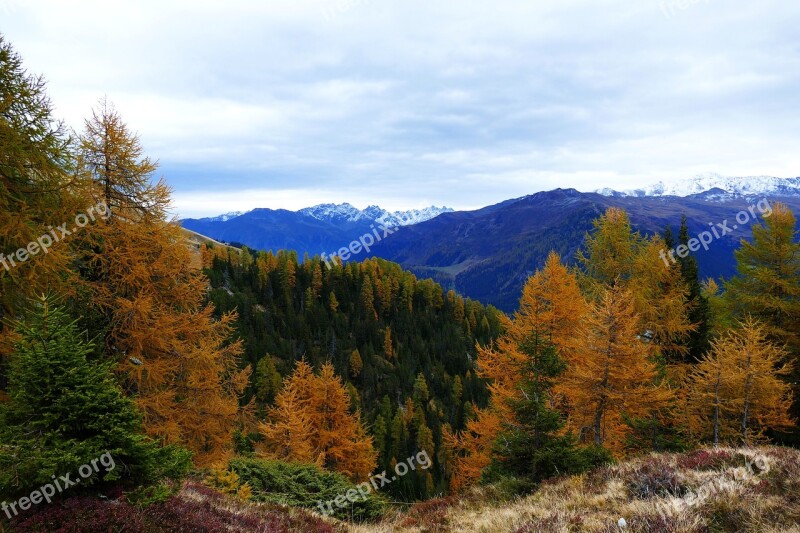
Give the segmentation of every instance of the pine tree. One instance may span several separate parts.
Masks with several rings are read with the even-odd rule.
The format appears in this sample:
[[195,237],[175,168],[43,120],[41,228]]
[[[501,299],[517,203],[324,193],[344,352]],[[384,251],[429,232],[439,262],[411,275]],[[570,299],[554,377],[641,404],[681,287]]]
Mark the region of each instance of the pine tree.
[[132,401],[124,396],[111,371],[112,363],[90,360],[95,347],[84,340],[76,324],[59,308],[54,306],[50,297],[41,297],[24,321],[16,324],[17,334],[10,372],[10,402],[0,410],[0,436],[4,445],[0,449],[0,496],[13,496],[50,482],[54,473],[76,472],[79,467],[109,453],[117,466],[109,472],[99,471],[82,480],[83,484],[110,483],[118,480],[135,485],[156,483],[164,476],[177,478],[185,474],[190,465],[190,453],[172,446],[163,448],[143,434],[141,418]]
[[[710,349],[711,331],[711,309],[708,299],[704,294],[699,277],[699,267],[696,257],[691,253],[684,257],[678,257],[678,261],[684,281],[689,290],[688,297],[691,306],[688,317],[690,323],[696,326],[689,336],[687,344],[689,362],[697,362]],[[688,243],[690,239],[687,218],[683,215],[681,221],[678,243],[688,247]],[[676,245],[665,244],[669,249],[673,249]]]
[[272,403],[276,396],[281,391],[282,379],[277,370],[273,359],[271,355],[267,353],[259,362],[256,368],[254,384],[256,399],[263,404],[267,404]]
[[563,434],[564,415],[552,407],[552,388],[567,366],[558,356],[555,347],[535,332],[522,341],[519,349],[529,356],[524,376],[520,386],[521,397],[508,400],[514,417],[504,422],[502,431],[496,441],[493,460],[493,469],[499,473],[514,476],[522,485],[523,490],[531,489],[539,482],[550,477],[579,472],[604,461],[611,460],[607,453],[578,449],[576,440],[572,434]]
[[460,489],[478,480],[482,470],[491,463],[494,444],[502,428],[501,421],[508,426],[516,425],[514,405],[525,398],[521,385],[530,368],[532,355],[523,349],[528,339],[535,337],[552,345],[554,349],[568,357],[575,353],[572,348],[580,331],[579,324],[585,318],[589,308],[580,291],[577,278],[566,269],[557,254],[552,253],[548,258],[544,267],[526,282],[520,302],[520,308],[511,320],[501,318],[505,332],[492,347],[477,347],[479,376],[488,380],[491,397],[489,409],[477,412],[480,419],[469,421],[464,432],[449,437],[448,441],[456,462],[452,487]]

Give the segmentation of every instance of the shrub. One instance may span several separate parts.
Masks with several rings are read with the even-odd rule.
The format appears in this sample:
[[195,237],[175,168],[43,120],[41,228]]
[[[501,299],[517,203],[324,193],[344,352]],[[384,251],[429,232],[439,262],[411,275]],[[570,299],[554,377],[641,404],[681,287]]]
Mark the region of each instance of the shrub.
[[407,512],[401,525],[405,528],[417,528],[421,531],[426,533],[441,532],[447,531],[450,524],[448,513],[449,509],[457,504],[458,500],[454,497],[438,498],[418,503],[412,506]]
[[320,533],[334,533],[333,527],[307,512],[289,512],[283,509],[265,507],[251,508],[240,507],[236,501],[202,486],[189,484],[185,492],[142,510],[123,501],[112,501],[82,496],[39,508],[29,514],[14,521],[11,525],[11,531],[32,533],[57,531],[75,533],[87,533],[121,531],[128,533],[148,533],[175,532],[210,533],[220,531],[258,531],[274,533],[293,533],[299,531],[312,531]]
[[637,470],[631,473],[628,488],[631,494],[640,499],[669,496],[681,497],[688,493],[688,488],[674,468],[662,461],[654,460],[648,460]]
[[231,461],[229,466],[230,470],[238,475],[240,481],[249,485],[252,491],[252,500],[294,506],[319,511],[334,509],[331,515],[337,518],[361,522],[379,519],[385,513],[386,501],[379,495],[370,493],[362,500],[360,495],[355,503],[348,502],[344,509],[332,503],[330,508],[326,504],[356,488],[347,478],[340,474],[325,471],[313,465],[247,458],[239,458]]
[[206,477],[205,482],[209,485],[217,489],[226,494],[230,494],[235,495],[244,500],[249,500],[252,496],[252,488],[246,483],[241,483],[238,474],[232,471],[216,468],[211,470],[210,475]]

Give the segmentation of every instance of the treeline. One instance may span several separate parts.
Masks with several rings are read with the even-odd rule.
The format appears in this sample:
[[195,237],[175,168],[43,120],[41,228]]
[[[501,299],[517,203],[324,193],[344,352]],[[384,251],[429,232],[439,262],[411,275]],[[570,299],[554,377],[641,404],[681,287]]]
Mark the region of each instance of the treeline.
[[260,418],[284,388],[281,379],[292,374],[299,360],[319,370],[328,362],[350,395],[352,412],[360,412],[372,438],[378,472],[423,450],[434,459],[435,467],[406,477],[386,488],[398,497],[420,498],[447,490],[448,462],[441,438],[446,431],[459,431],[477,406],[486,404],[487,392],[483,380],[475,374],[476,345],[486,346],[500,334],[501,312],[444,290],[431,280],[419,280],[395,264],[378,259],[334,265],[330,270],[320,258],[305,257],[301,263],[294,252],[257,252],[218,247],[205,252],[204,260],[212,287],[209,298],[219,313],[238,312],[237,328],[243,342],[246,360],[256,369],[246,394],[255,401]]
[[696,261],[690,255],[672,263],[661,260],[667,250],[690,240],[684,219],[676,240],[670,228],[661,236],[645,237],[633,231],[626,212],[611,208],[595,224],[578,255],[578,268],[568,269],[555,252],[525,286],[518,311],[509,319],[498,342],[479,349],[478,374],[488,380],[491,397],[488,407],[479,410],[464,431],[445,435],[454,456],[452,486],[456,491],[479,481],[510,477],[524,490],[549,476],[579,471],[612,458],[643,451],[684,449],[703,443],[753,444],[774,437],[789,443],[797,431],[792,398],[797,398],[797,328],[800,317],[800,256],[795,217],[787,207],[777,203],[764,225],[754,226],[752,242],[744,242],[737,253],[738,275],[724,284],[724,293],[712,280],[699,284]]

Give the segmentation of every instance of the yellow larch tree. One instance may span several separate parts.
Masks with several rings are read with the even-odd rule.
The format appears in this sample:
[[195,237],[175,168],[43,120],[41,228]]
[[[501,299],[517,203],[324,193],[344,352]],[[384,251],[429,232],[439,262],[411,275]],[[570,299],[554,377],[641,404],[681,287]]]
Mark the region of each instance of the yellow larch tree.
[[0,367],[0,390],[4,387],[4,357],[11,352],[11,344],[4,341],[11,330],[5,326],[6,321],[17,316],[21,307],[30,297],[51,291],[64,295],[70,294],[74,286],[69,268],[70,257],[68,244],[63,241],[61,227],[72,230],[74,217],[91,205],[72,191],[74,162],[70,150],[70,138],[66,127],[53,117],[52,105],[47,95],[44,79],[27,72],[20,57],[9,43],[0,34],[0,254]]
[[672,393],[668,388],[656,385],[658,369],[652,358],[652,346],[639,336],[639,318],[635,312],[633,298],[628,290],[618,286],[604,290],[599,300],[592,305],[592,311],[576,336],[577,341],[573,347],[573,353],[559,389],[567,398],[570,409],[567,428],[575,432],[582,442],[605,447],[619,455],[624,449],[626,436],[631,429],[623,422],[627,418],[634,419],[645,418],[671,401]]
[[327,469],[339,472],[354,480],[364,480],[376,466],[377,455],[373,448],[372,438],[368,434],[360,418],[360,412],[351,412],[351,399],[341,379],[336,375],[332,365],[327,362],[316,376],[308,364],[301,360],[297,365],[293,374],[285,380],[284,388],[276,399],[275,405],[268,413],[267,421],[259,425],[259,429],[265,440],[258,450],[263,456],[290,461],[312,462]]
[[260,454],[274,459],[312,463],[322,466],[323,458],[315,449],[312,443],[314,431],[310,414],[312,398],[316,384],[316,379],[310,366],[301,361],[296,367],[294,373],[285,381],[282,389],[275,399],[275,405],[269,409],[267,416],[268,421],[258,424],[258,430],[264,438],[263,442],[257,444],[256,450]]
[[643,242],[633,262],[633,274],[627,285],[632,293],[642,332],[655,346],[664,362],[670,364],[682,363],[688,351],[686,341],[690,333],[697,328],[689,322],[689,313],[691,306],[689,299],[689,289],[682,277],[679,263],[666,265],[659,255],[665,247],[664,241],[657,235]]
[[768,341],[769,330],[749,316],[712,343],[712,351],[704,357],[691,374],[690,386],[691,411],[694,415],[692,427],[699,434],[717,444],[721,441],[733,441],[739,444],[750,445],[763,440],[765,429],[784,429],[794,423],[789,414],[792,398],[791,385],[781,378],[791,373],[791,365],[786,362],[788,352]]

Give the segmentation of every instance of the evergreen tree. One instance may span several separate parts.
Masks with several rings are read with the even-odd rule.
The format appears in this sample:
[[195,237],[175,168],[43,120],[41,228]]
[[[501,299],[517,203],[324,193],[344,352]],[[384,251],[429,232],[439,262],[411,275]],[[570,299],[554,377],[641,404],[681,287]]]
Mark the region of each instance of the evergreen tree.
[[257,365],[255,375],[255,395],[257,400],[263,404],[271,404],[281,389],[282,379],[276,368],[273,358],[270,354],[266,354]]
[[38,300],[26,320],[16,324],[17,339],[10,369],[10,402],[1,409],[0,485],[2,496],[13,496],[52,481],[51,475],[77,472],[78,468],[107,453],[113,457],[116,467],[110,471],[99,470],[80,482],[84,485],[117,482],[139,485],[155,483],[164,477],[180,478],[190,467],[190,453],[172,446],[163,448],[144,434],[140,417],[133,402],[124,396],[112,373],[113,363],[89,360],[95,346],[86,342],[73,321],[46,296]]
[[[688,351],[687,356],[687,362],[698,362],[710,347],[711,333],[711,307],[708,299],[705,295],[699,277],[699,266],[696,257],[691,252],[685,257],[677,256],[684,282],[688,288],[688,298],[691,305],[688,316],[689,322],[695,325],[695,329],[689,333],[687,344]],[[690,239],[686,216],[682,215],[678,244],[687,246]],[[670,249],[675,248],[675,244],[666,246]]]
[[567,366],[558,355],[554,346],[534,333],[521,343],[520,350],[529,356],[524,378],[520,385],[520,397],[509,400],[514,417],[504,423],[502,431],[495,444],[494,460],[489,476],[500,474],[510,475],[517,479],[523,491],[531,490],[539,481],[558,475],[565,475],[579,472],[611,458],[608,453],[588,448],[577,448],[577,441],[573,435],[563,433],[564,415],[553,407],[552,387]]

